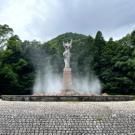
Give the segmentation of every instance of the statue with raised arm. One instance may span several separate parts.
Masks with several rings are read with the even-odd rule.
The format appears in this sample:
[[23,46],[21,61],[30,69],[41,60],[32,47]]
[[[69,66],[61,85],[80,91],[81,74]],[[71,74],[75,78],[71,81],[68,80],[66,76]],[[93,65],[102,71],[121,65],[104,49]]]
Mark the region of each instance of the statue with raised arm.
[[64,58],[65,68],[70,68],[70,59],[71,55],[70,50],[72,47],[72,39],[70,42],[69,42],[64,43],[63,41],[63,45],[65,49],[65,50],[63,54]]

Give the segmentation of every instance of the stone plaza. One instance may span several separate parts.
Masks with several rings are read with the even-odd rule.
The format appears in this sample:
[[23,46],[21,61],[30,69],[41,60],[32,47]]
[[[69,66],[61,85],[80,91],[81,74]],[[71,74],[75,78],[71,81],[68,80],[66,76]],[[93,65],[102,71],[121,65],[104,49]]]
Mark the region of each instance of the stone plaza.
[[4,101],[0,100],[0,135],[135,135],[135,101],[113,102],[30,102],[8,101]]

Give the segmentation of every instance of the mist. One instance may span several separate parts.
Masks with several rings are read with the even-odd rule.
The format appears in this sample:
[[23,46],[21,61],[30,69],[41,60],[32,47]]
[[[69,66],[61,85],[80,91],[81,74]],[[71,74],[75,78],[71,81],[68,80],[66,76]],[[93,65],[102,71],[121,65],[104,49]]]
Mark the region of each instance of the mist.
[[[40,68],[37,72],[36,75],[35,83],[33,88],[34,94],[44,94],[51,95],[49,94],[55,95],[60,94],[63,87],[63,85],[62,76],[60,74],[54,73],[52,68],[47,68],[51,66],[48,65],[48,67],[44,68],[43,72]],[[96,76],[92,75],[93,76],[90,80],[88,76],[75,78],[74,76],[73,79],[73,89],[77,91],[82,94],[100,94],[101,92],[101,85],[99,80]]]
[[36,94],[46,94],[50,95],[50,94],[54,95],[59,94],[62,89],[62,77],[60,76],[61,75],[53,72],[53,66],[52,68],[50,64],[47,64],[45,68],[44,66],[44,69],[42,69],[38,68],[36,75],[36,77],[33,89],[35,95]]
[[92,75],[92,78],[90,78],[87,76],[83,76],[76,78],[73,79],[74,89],[78,90],[80,93],[85,94],[97,94],[97,95],[101,94],[101,87],[100,80],[94,75]]
[[[59,95],[61,92],[63,88],[63,73],[64,63],[63,56],[61,56],[57,60],[55,56],[55,60],[53,54],[49,54],[41,48],[43,47],[39,47],[38,49],[37,47],[35,51],[31,50],[31,51],[29,56],[34,66],[35,70],[35,82],[33,86],[33,94],[38,95],[46,94],[47,95]],[[86,73],[84,74],[86,75],[80,75],[78,70],[77,67],[77,66],[72,67],[73,65],[71,66],[72,70],[73,86],[74,91],[75,90],[81,94],[100,94],[101,92],[101,86],[100,81],[97,76],[96,76],[92,70],[90,74]],[[76,74],[77,72],[77,76]]]

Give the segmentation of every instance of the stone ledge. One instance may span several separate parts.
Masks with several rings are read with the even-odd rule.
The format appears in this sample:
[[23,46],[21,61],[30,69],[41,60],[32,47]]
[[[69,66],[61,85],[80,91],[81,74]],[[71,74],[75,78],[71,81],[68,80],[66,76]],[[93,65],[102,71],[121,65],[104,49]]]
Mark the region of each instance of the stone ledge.
[[106,96],[43,96],[27,95],[2,95],[1,98],[2,100],[11,101],[43,101],[48,102],[53,101],[51,102],[55,101],[53,102],[62,101],[93,101],[97,102],[104,101],[129,101],[134,100],[134,96],[125,95],[121,95],[111,96],[112,95]]

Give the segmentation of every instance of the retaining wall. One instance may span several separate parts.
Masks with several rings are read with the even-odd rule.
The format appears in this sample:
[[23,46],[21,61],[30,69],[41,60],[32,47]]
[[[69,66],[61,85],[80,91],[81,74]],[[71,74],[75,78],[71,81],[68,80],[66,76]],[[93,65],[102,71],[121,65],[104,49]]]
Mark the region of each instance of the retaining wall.
[[13,101],[47,101],[45,102],[49,101],[47,102],[52,101],[96,101],[94,102],[103,101],[127,101],[134,100],[134,96],[125,95],[121,95],[113,96],[112,95],[106,96],[41,96],[25,95],[2,95],[1,98],[2,100]]

